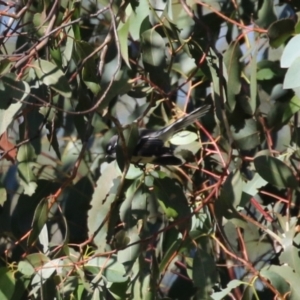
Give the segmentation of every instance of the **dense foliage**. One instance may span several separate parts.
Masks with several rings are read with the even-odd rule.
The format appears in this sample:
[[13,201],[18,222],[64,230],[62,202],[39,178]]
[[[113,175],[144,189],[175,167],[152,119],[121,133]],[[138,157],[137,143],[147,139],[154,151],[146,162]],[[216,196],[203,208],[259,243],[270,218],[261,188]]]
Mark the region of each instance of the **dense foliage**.
[[[21,0],[17,2],[1,0],[0,107],[0,256],[0,299],[9,299],[300,299],[300,245],[299,224],[300,130],[298,116],[300,108],[300,40],[300,1],[269,0],[177,1],[150,0],[130,1]],[[211,104],[208,115],[171,139],[177,156],[183,160],[183,166],[130,165],[130,157],[137,142],[137,127],[161,128],[203,104]],[[116,161],[106,162],[105,151],[108,140],[116,133],[120,136]]]

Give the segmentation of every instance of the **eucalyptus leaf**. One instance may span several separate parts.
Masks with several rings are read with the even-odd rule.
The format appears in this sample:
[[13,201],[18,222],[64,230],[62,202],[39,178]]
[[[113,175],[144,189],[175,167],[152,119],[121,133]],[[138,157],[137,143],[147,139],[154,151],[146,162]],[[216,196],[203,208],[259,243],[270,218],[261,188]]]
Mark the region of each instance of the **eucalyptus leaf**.
[[15,279],[12,271],[5,267],[1,267],[0,270],[0,297],[3,299],[11,299],[12,296],[14,292],[15,286]]
[[32,224],[32,231],[31,231],[27,242],[30,247],[35,242],[47,221],[48,217],[48,199],[42,199],[41,201],[36,208]]
[[170,142],[174,145],[185,145],[189,144],[194,141],[198,138],[198,135],[196,133],[188,131],[185,131],[187,130],[176,133],[170,140]]
[[254,163],[256,170],[260,176],[268,182],[278,187],[285,188],[296,188],[298,185],[297,180],[293,173],[292,169],[283,162],[275,157],[264,155],[259,155],[254,159]]
[[275,48],[277,48],[289,38],[294,32],[294,28],[295,24],[293,20],[289,19],[282,19],[272,23],[268,29],[268,36],[270,40],[270,45]]
[[38,77],[45,85],[50,87],[57,92],[63,96],[67,98],[71,98],[71,90],[69,86],[69,84],[64,74],[60,68],[60,67],[48,61],[41,59],[38,60],[34,62],[34,69]]
[[287,68],[291,67],[293,63],[296,59],[300,57],[300,35],[295,35],[288,43],[283,52],[281,58],[280,62],[282,68]]

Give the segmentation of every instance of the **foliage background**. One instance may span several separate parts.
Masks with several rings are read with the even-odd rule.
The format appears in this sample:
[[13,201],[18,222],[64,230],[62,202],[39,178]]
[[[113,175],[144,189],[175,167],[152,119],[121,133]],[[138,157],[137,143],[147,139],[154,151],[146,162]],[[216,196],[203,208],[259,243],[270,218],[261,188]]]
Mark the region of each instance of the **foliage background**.
[[[268,1],[216,1],[183,0],[177,1],[113,1],[21,0],[17,2],[1,2],[0,71],[0,205],[0,299],[300,299],[299,222],[299,176],[300,44],[299,1]],[[128,164],[128,158],[136,142],[136,127],[159,128],[205,103],[213,105],[210,113],[188,130],[191,138],[198,128],[203,143],[181,139],[175,152],[187,162],[181,167],[155,167],[148,164],[143,171]],[[117,132],[122,138],[120,149],[116,162],[106,163],[105,148],[110,137]]]

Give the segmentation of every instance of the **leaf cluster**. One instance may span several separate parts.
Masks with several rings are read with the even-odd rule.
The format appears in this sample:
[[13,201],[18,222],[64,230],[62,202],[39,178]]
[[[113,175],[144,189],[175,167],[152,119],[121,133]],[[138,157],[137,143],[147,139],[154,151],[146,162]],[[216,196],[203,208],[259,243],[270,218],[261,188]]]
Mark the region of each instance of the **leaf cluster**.
[[[1,2],[0,77],[0,299],[7,299],[300,299],[299,224],[300,134],[298,117],[300,108],[300,23],[298,19],[300,8],[298,1],[206,1],[195,0],[179,1],[107,1],[46,0],[38,1]],[[130,165],[130,158],[137,144],[139,128],[159,129],[206,103],[212,106],[207,115],[172,138],[169,145],[183,162],[183,166]],[[108,163],[105,150],[109,140],[115,133],[119,136],[116,160]]]

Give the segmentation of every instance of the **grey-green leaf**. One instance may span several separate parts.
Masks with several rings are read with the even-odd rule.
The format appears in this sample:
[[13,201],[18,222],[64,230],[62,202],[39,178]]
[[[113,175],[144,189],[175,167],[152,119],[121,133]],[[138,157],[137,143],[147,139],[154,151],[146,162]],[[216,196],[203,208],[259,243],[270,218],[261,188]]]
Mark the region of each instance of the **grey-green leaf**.
[[45,85],[50,87],[58,93],[63,96],[67,98],[71,98],[71,90],[67,79],[62,71],[59,66],[56,65],[48,61],[42,59],[38,59],[38,60],[34,62],[34,69],[37,75],[37,76]]
[[298,182],[291,168],[284,163],[280,160],[274,157],[267,155],[259,155],[255,157],[254,162],[255,167],[260,176],[268,182],[278,187],[283,188],[295,188],[298,186]]

